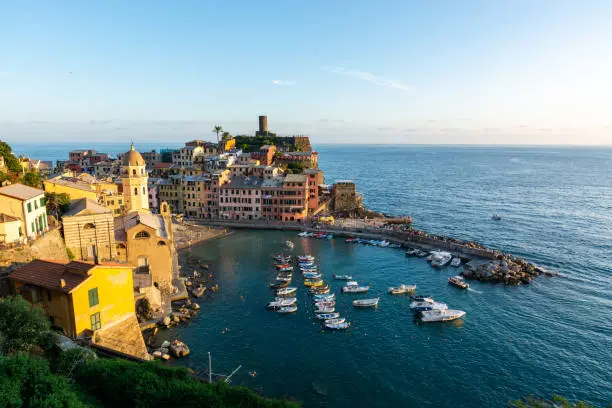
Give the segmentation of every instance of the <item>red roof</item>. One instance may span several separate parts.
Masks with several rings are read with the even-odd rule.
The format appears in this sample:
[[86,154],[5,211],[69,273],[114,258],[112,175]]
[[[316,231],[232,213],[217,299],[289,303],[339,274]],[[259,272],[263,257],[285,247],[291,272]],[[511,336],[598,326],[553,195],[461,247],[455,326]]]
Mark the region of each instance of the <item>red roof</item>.
[[171,163],[165,163],[161,162],[163,163],[155,163],[153,167],[155,169],[163,169],[168,168],[173,164]]
[[[11,280],[42,287],[47,289],[56,290],[68,293],[89,278],[88,271],[97,266],[92,263],[77,261],[72,261],[68,263],[63,263],[59,261],[35,260],[17,269],[8,276]],[[62,278],[65,283],[65,287],[61,286],[60,281]]]

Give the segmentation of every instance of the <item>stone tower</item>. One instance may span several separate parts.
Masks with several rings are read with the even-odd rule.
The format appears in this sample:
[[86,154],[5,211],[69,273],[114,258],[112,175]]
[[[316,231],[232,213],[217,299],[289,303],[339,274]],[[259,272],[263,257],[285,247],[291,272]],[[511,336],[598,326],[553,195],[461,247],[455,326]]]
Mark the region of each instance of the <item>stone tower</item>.
[[149,211],[148,192],[148,174],[146,170],[146,164],[140,153],[135,150],[132,143],[129,151],[123,155],[121,174],[125,207],[127,212],[136,211]]

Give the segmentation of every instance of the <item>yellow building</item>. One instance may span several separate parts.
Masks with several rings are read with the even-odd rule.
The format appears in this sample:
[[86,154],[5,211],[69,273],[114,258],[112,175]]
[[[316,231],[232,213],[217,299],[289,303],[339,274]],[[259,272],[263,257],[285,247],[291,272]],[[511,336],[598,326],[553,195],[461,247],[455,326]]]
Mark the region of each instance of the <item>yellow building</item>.
[[127,212],[136,211],[149,211],[148,192],[148,173],[146,170],[146,164],[140,153],[135,150],[132,144],[130,149],[127,153],[123,155],[122,164],[121,177],[123,189],[123,196]]
[[[66,335],[72,338],[91,335],[94,341],[109,338],[115,338],[121,335],[117,330],[125,331],[137,324],[133,289],[132,270],[130,266],[113,263],[98,264],[76,261],[65,263],[54,261],[36,260],[15,270],[9,277],[16,291],[35,306],[40,307],[48,317],[54,327],[62,329]],[[141,335],[137,338],[131,337],[128,345],[114,345],[113,349],[143,358],[147,357],[147,350]]]
[[23,238],[23,231],[22,224],[20,219],[6,214],[0,213],[0,243],[4,243],[6,244],[18,242]]
[[100,260],[116,260],[116,254],[115,237],[113,216],[111,209],[98,204],[88,199],[85,198],[71,201],[71,209],[65,213],[62,219],[64,238],[67,247],[72,253],[76,259],[94,261],[96,257]]
[[84,199],[88,199],[111,209],[115,216],[120,215],[125,212],[125,207],[124,197],[118,193],[119,186],[110,180],[105,180],[99,179],[86,173],[82,173],[75,177],[70,173],[66,173],[44,181],[44,188],[46,192],[60,194],[67,194],[71,200]]

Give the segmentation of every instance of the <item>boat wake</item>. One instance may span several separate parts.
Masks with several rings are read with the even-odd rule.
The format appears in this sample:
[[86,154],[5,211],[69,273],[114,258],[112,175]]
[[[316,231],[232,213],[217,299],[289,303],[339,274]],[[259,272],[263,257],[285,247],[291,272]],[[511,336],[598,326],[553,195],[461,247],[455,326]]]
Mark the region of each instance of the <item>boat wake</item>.
[[473,292],[478,294],[482,294],[484,292],[476,290],[470,287],[469,287],[466,289],[470,292]]

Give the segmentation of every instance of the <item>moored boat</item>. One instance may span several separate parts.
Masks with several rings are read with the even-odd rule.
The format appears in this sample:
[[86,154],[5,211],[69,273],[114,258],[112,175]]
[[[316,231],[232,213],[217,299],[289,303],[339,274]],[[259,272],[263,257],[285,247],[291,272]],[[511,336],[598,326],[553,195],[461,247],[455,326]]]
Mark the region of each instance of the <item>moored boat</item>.
[[410,305],[410,309],[415,312],[420,312],[432,310],[444,310],[448,309],[448,308],[447,304],[441,302],[437,302],[433,301],[435,302],[412,302]]
[[282,302],[286,305],[290,305],[295,303],[297,302],[297,298],[293,297],[275,297],[274,302]]
[[294,247],[294,243],[291,241],[287,240],[286,242],[285,240],[285,244],[288,248],[293,249]]
[[335,294],[316,294],[312,297],[314,297],[314,299],[333,299],[335,298]]
[[432,267],[439,268],[444,266],[451,262],[452,258],[451,254],[447,252],[438,252],[433,255],[431,262]]
[[280,274],[276,276],[276,280],[278,281],[291,282],[292,278],[292,275],[290,274],[282,275],[284,274]]
[[379,300],[378,296],[377,298],[363,299],[357,299],[353,300],[353,306],[356,307],[377,307]]
[[316,308],[314,313],[331,313],[335,312],[335,310],[334,306],[331,306],[327,307]]
[[293,267],[291,266],[285,266],[277,269],[281,272],[288,272],[293,271]]
[[342,275],[332,274],[333,278],[337,280],[345,280],[349,281],[352,280],[352,276],[348,275]]
[[356,240],[356,238],[354,238],[350,237],[352,238],[348,238],[344,241],[347,243],[354,243]]
[[339,314],[341,313],[335,312],[331,313],[326,313],[316,314],[315,317],[320,320],[326,320],[330,319],[337,318],[341,315]]
[[333,318],[324,320],[324,323],[327,324],[338,324],[343,323],[347,320],[346,319],[342,317],[343,318],[337,317],[339,318]]
[[271,283],[270,286],[273,289],[277,289],[286,288],[289,284],[291,282],[278,281],[277,282]]
[[290,295],[296,292],[297,288],[295,287],[285,287],[287,288],[282,288],[278,290],[277,290],[276,294],[279,296],[285,296]]
[[323,285],[323,281],[320,279],[316,280],[306,280],[304,281],[304,285],[308,287],[318,287]]
[[330,288],[327,286],[323,286],[325,287],[316,288],[312,288],[310,289],[311,293],[316,294],[329,294],[330,292]]
[[342,330],[347,329],[350,325],[350,323],[345,321],[345,322],[334,324],[325,324],[324,322],[324,326],[326,329],[335,330]]
[[276,300],[268,303],[267,306],[270,309],[274,309],[287,306],[290,306],[296,303],[296,298],[281,298],[280,300]]
[[444,322],[459,319],[465,316],[467,312],[460,310],[445,309],[441,310],[435,310],[423,311],[421,314],[421,321],[426,323],[429,322]]
[[450,265],[453,267],[459,267],[461,264],[461,259],[458,257],[456,257],[452,259]]
[[302,255],[298,256],[298,261],[301,262],[312,262],[314,261],[314,257],[310,255]]
[[307,272],[303,273],[303,275],[305,278],[312,279],[317,279],[322,277],[323,276],[319,273],[315,272]]
[[292,313],[296,312],[298,308],[297,305],[293,305],[291,306],[283,306],[276,310],[278,314],[279,313],[284,314],[288,313]]
[[428,295],[416,295],[412,297],[413,301],[420,302],[428,302],[432,303],[433,301],[433,297]]
[[368,291],[369,290],[369,286],[361,286],[355,281],[350,281],[343,287],[342,288],[342,292],[345,293],[363,293]]
[[403,284],[397,287],[391,287],[388,289],[388,293],[391,294],[408,294],[413,293],[416,289],[416,285],[409,285]]
[[448,280],[449,284],[462,289],[467,289],[469,288],[469,284],[460,276],[453,276],[455,277],[450,277]]

